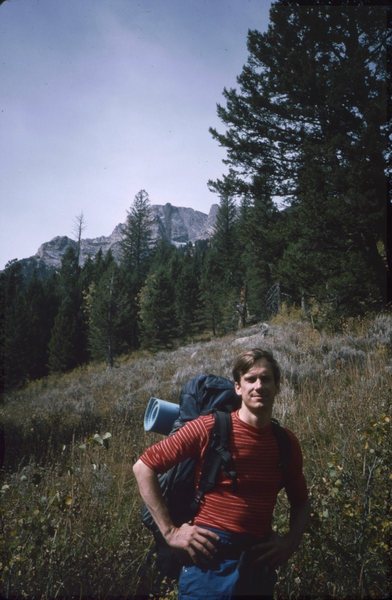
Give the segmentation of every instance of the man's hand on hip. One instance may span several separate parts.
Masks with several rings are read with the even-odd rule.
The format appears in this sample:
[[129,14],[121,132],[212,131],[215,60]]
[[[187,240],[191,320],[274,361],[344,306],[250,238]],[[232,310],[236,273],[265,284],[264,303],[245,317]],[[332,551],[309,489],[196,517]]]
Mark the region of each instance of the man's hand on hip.
[[270,538],[266,541],[256,545],[251,549],[250,556],[250,562],[253,564],[265,564],[274,569],[283,564],[286,563],[295,551],[295,546],[289,536],[280,536],[274,532]]
[[189,555],[192,561],[197,564],[207,559],[212,559],[215,555],[217,548],[217,543],[220,537],[215,533],[207,529],[194,525],[185,523],[178,527],[172,527],[165,535],[165,539],[169,546],[186,551]]

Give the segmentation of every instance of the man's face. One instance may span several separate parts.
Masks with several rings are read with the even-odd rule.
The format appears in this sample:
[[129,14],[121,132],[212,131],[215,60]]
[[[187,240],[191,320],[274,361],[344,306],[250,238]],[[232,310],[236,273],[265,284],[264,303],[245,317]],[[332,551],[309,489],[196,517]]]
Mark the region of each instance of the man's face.
[[278,392],[279,388],[275,382],[273,370],[269,362],[263,358],[256,362],[251,369],[242,375],[239,383],[235,382],[235,389],[237,394],[241,396],[243,405],[251,412],[255,414],[260,413],[271,412],[275,396]]

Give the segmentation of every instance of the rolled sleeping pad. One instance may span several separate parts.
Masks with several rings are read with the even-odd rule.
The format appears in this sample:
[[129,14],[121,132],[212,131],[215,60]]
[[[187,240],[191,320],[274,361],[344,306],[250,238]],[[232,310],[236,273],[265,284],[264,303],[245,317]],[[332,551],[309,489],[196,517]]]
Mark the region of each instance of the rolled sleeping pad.
[[174,422],[179,415],[179,405],[174,403],[157,398],[151,397],[147,405],[144,417],[144,430],[167,435],[170,433]]

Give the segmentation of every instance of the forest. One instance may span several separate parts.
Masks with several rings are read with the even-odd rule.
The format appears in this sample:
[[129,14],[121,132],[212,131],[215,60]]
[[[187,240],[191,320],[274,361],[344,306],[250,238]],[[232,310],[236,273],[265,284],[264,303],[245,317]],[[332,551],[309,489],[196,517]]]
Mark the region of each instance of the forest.
[[248,59],[237,79],[237,88],[223,90],[223,99],[217,108],[223,131],[211,128],[211,136],[226,150],[226,174],[207,184],[220,200],[213,238],[177,249],[163,239],[152,241],[149,193],[142,189],[136,194],[127,212],[120,261],[101,253],[81,265],[77,250],[65,253],[60,269],[44,277],[36,272],[26,277],[18,260],[10,261],[0,275],[0,357],[2,390],[8,391],[51,373],[60,373],[97,360],[113,366],[117,357],[142,349],[155,350],[175,348],[186,342],[218,336],[270,317],[284,304],[299,307],[316,328],[339,329],[345,319],[386,309],[391,296],[390,267],[391,202],[387,191],[390,166],[388,95],[388,53],[391,43],[387,6],[346,2],[338,7],[316,1],[310,5],[282,1],[272,4],[269,26],[265,34],[253,29],[248,34]]

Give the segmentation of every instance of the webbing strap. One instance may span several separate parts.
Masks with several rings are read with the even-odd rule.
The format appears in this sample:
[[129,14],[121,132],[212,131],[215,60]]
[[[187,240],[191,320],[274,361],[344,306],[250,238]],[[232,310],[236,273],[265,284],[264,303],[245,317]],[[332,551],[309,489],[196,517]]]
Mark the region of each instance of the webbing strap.
[[[192,504],[192,513],[196,514],[200,503],[205,494],[214,488],[221,469],[232,481],[232,487],[235,492],[237,488],[237,475],[232,457],[229,449],[230,445],[231,427],[232,423],[230,413],[219,411],[214,411],[215,421],[210,440],[202,468],[198,490],[196,492]],[[279,453],[279,462],[278,467],[282,469],[283,473],[283,479],[285,479],[290,458],[290,438],[285,430],[275,418],[271,420],[273,434],[274,434],[277,441]]]
[[231,430],[231,417],[230,413],[219,411],[214,412],[215,420],[214,426],[211,435],[209,444],[203,464],[198,489],[194,497],[192,504],[192,512],[196,514],[199,504],[206,493],[214,488],[221,469],[223,469],[224,473],[232,479],[234,491],[236,488],[236,474],[232,458],[229,449]]
[[221,465],[224,472],[232,481],[233,492],[237,489],[237,475],[232,457],[229,449],[230,447],[230,441],[232,425],[231,416],[228,412],[217,411],[215,415],[215,423],[218,434],[218,440],[220,440],[217,445],[216,451],[221,458]]

